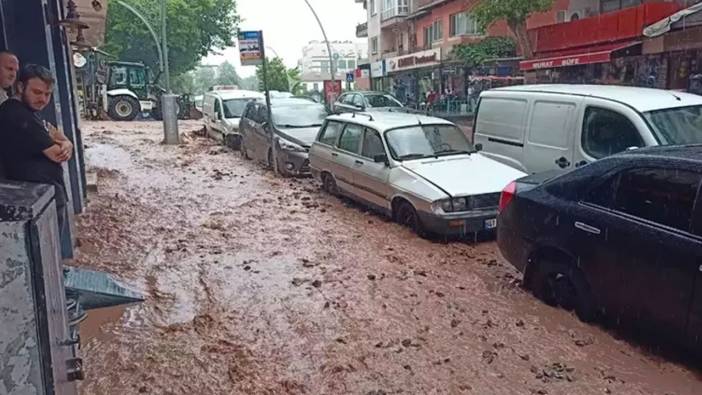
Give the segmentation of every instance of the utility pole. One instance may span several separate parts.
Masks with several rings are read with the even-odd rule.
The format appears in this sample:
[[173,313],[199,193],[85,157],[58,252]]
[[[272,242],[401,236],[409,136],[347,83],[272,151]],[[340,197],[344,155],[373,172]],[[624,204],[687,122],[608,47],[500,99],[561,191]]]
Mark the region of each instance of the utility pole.
[[167,93],[171,93],[170,82],[169,59],[168,51],[167,34],[167,23],[166,4],[166,0],[161,0],[161,14],[162,36],[162,51],[164,59],[165,86]]
[[180,140],[178,128],[178,117],[179,111],[178,106],[177,95],[172,94],[170,83],[169,58],[168,55],[167,29],[167,13],[166,0],[161,0],[162,49],[164,60],[165,88],[167,92],[161,96],[161,110],[163,118],[164,128],[164,142],[170,145],[175,144],[179,144]]

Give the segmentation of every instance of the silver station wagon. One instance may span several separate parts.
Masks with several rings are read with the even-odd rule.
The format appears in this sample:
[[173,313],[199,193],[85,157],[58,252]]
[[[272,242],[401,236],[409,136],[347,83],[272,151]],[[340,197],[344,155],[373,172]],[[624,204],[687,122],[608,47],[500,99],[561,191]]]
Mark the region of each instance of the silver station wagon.
[[321,181],[324,189],[331,194],[342,194],[380,211],[423,236],[428,235],[458,236],[492,230],[496,227],[497,209],[501,190],[513,180],[523,177],[524,173],[489,158],[477,152],[457,126],[446,120],[407,113],[380,112],[335,115],[327,118],[310,150],[309,159],[313,176]]

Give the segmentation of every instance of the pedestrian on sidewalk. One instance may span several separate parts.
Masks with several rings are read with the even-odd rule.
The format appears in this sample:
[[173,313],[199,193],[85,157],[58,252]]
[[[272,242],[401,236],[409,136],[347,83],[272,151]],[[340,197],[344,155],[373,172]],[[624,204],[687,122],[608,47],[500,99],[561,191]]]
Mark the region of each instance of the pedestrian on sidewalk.
[[8,99],[12,89],[15,84],[19,68],[19,61],[16,55],[8,51],[0,51],[0,104],[1,104]]
[[63,232],[65,224],[67,196],[64,183],[62,163],[70,160],[73,150],[73,145],[57,128],[41,119],[38,114],[51,102],[55,81],[50,71],[43,66],[30,64],[23,68],[20,74],[15,95],[0,105],[0,161],[6,172],[6,177],[11,180],[49,184],[55,186],[55,197],[60,232]]

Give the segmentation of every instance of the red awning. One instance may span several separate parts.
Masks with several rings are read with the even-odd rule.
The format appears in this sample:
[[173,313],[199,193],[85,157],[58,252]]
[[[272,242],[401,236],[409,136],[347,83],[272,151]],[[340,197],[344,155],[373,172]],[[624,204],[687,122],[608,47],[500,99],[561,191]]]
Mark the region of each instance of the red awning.
[[609,63],[612,59],[612,54],[617,51],[629,48],[640,44],[640,42],[632,42],[630,43],[613,45],[609,48],[594,48],[590,51],[564,55],[560,56],[529,60],[520,62],[520,71],[529,71],[564,67],[600,63]]

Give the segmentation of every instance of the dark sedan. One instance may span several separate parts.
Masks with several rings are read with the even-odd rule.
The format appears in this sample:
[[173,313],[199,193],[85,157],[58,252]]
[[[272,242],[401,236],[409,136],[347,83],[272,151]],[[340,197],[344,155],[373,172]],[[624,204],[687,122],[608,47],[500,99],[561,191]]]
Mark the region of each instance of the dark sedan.
[[640,331],[664,336],[699,350],[702,349],[702,221],[702,198],[699,193],[702,179],[702,146],[686,146],[634,150],[605,159],[563,175],[537,174],[511,183],[502,193],[498,223],[498,244],[505,258],[524,274],[524,286],[547,303],[574,310],[583,321],[590,321],[601,315]]

